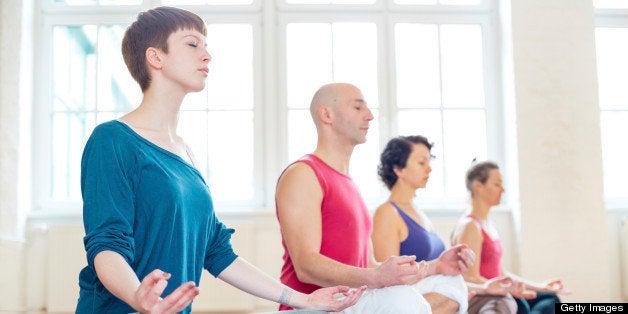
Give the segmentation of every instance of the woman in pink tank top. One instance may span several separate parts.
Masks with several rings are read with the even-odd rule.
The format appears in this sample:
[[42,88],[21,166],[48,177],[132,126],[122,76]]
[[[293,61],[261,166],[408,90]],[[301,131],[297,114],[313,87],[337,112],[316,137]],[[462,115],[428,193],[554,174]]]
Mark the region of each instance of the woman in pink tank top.
[[476,254],[476,263],[464,276],[467,282],[482,284],[493,278],[506,277],[510,278],[513,283],[509,289],[509,293],[517,299],[517,313],[554,313],[554,302],[560,302],[557,293],[569,293],[569,290],[564,288],[560,279],[541,282],[534,282],[504,271],[501,264],[503,253],[502,245],[496,229],[489,218],[490,209],[499,204],[504,191],[501,174],[497,165],[492,162],[480,162],[467,171],[466,186],[471,195],[472,209],[460,219],[457,226],[452,235],[452,242],[456,244],[461,243],[467,244]]

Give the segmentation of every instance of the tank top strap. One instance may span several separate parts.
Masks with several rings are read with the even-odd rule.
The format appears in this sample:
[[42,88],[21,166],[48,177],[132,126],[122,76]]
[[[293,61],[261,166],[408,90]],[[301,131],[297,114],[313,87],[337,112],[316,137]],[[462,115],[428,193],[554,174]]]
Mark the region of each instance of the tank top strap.
[[476,217],[472,214],[467,214],[466,217],[468,217],[475,221],[475,222],[481,226],[481,223],[477,217]]

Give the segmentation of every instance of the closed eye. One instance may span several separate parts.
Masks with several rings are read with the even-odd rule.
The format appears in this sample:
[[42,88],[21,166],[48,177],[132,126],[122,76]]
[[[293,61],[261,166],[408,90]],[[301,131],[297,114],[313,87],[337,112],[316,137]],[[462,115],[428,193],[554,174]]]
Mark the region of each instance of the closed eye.
[[187,44],[190,46],[196,48],[198,47],[198,45],[194,43],[189,43],[191,44]]

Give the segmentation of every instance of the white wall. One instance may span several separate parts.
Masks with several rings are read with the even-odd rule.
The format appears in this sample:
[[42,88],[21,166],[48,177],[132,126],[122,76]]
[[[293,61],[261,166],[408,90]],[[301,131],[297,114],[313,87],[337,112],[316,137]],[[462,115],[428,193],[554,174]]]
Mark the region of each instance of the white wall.
[[521,274],[538,281],[560,276],[577,292],[567,299],[575,301],[606,301],[611,299],[608,243],[603,190],[602,160],[595,49],[593,4],[588,0],[511,0],[514,92],[516,111],[519,170],[519,185],[521,224]]

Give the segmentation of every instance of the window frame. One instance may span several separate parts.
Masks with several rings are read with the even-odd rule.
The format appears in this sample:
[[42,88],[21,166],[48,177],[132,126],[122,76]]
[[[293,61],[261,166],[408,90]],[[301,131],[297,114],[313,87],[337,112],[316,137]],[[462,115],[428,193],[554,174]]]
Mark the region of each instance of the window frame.
[[[291,22],[367,22],[376,24],[378,48],[378,75],[379,145],[381,150],[391,136],[396,135],[395,75],[394,24],[400,22],[450,24],[469,23],[481,25],[483,40],[483,66],[488,157],[500,163],[505,180],[509,172],[506,164],[504,131],[506,127],[503,108],[499,105],[501,97],[500,68],[498,42],[497,1],[483,0],[478,7],[454,6],[396,5],[393,0],[378,0],[372,5],[322,5],[288,4],[283,0],[254,0],[251,5],[216,6],[200,5],[183,5],[177,6],[195,12],[208,23],[250,23],[253,30],[253,86],[254,152],[253,169],[254,198],[251,203],[223,202],[214,204],[217,212],[228,214],[274,212],[274,195],[276,182],[282,171],[292,160],[288,160],[288,135],[286,131],[288,120],[286,69],[286,26]],[[52,87],[52,46],[51,37],[53,26],[93,24],[97,25],[128,24],[134,20],[138,13],[160,4],[158,0],[145,0],[142,4],[118,7],[101,5],[69,6],[58,5],[43,1],[37,8],[36,31],[36,54],[35,67],[40,73],[35,79],[36,90],[33,123],[33,168],[32,202],[34,211],[63,215],[80,212],[82,201],[53,201],[50,194],[51,186],[51,147],[50,142]],[[458,211],[468,206],[466,198],[433,203],[420,203],[426,209]],[[372,199],[367,204],[371,209],[380,200]],[[380,198],[388,192],[382,185]]]

